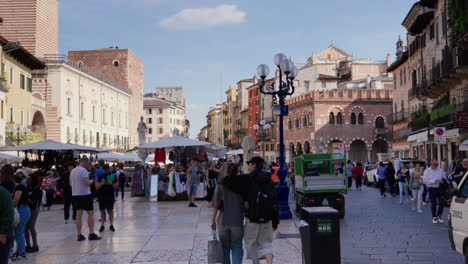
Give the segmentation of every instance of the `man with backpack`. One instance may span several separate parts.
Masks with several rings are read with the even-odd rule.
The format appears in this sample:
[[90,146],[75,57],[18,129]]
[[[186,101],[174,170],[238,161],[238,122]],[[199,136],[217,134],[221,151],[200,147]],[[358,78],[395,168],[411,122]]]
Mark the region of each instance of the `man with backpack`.
[[247,162],[249,174],[243,175],[239,177],[232,176],[228,176],[222,181],[223,185],[235,192],[240,193],[244,201],[244,214],[245,218],[244,235],[244,241],[247,252],[247,258],[251,259],[253,264],[259,263],[259,258],[265,258],[268,264],[273,263],[273,249],[272,245],[274,232],[277,228],[279,223],[279,216],[276,189],[269,175],[264,170],[265,163],[263,159],[259,157],[254,157]]

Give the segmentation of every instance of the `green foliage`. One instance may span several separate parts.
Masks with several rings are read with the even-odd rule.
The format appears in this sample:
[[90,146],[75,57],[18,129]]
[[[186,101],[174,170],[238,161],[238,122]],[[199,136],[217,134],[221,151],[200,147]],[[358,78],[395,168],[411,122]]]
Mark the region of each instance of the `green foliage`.
[[[28,144],[42,141],[43,139],[40,133],[30,132],[24,133],[26,132],[20,132],[19,138],[20,140],[20,145]],[[11,132],[7,131],[6,134],[6,139],[10,139],[11,143],[13,146],[17,146],[17,139],[18,137],[17,132]]]
[[466,0],[448,0],[448,22],[450,42],[452,47],[453,48],[461,37],[468,32],[468,5]]

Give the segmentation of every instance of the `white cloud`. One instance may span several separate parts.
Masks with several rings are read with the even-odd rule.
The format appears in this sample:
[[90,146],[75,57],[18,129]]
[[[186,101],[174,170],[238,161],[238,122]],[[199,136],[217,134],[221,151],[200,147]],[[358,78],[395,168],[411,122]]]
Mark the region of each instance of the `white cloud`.
[[158,23],[162,26],[168,28],[186,30],[212,27],[225,24],[239,24],[245,21],[246,13],[238,8],[236,5],[220,5],[212,8],[187,8],[169,17],[161,19]]

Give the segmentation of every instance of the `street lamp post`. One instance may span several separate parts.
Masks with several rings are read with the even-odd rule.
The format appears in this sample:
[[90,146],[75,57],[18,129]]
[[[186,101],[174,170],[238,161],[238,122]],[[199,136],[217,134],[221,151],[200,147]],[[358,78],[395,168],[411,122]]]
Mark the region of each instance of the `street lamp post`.
[[261,120],[259,124],[255,124],[253,127],[255,131],[259,131],[261,128],[261,132],[258,136],[261,138],[262,144],[262,157],[265,161],[265,148],[266,134],[266,130],[270,129],[271,127],[271,125],[267,123],[266,122],[265,120]]
[[288,114],[288,109],[285,103],[286,96],[293,94],[295,88],[293,82],[294,78],[297,76],[298,72],[292,61],[283,54],[280,53],[274,56],[274,62],[278,69],[279,73],[279,80],[277,90],[275,87],[275,83],[267,86],[265,84],[265,79],[269,73],[269,67],[265,64],[260,64],[257,68],[257,73],[261,80],[259,85],[261,93],[273,96],[273,101],[279,105],[275,106],[275,109],[279,110],[279,167],[278,174],[280,181],[277,187],[280,213],[280,219],[289,219],[293,216],[289,208],[288,199],[289,189],[285,182],[287,174],[287,170],[285,166],[284,140],[283,123],[283,116]]
[[[21,125],[19,124],[17,124],[16,127],[13,127],[13,126],[9,128],[9,133],[10,131],[11,135],[10,137],[12,142],[16,140],[17,146],[19,146],[22,140],[20,137],[21,129]],[[26,127],[23,130],[23,131],[25,134],[31,131],[30,130],[30,129]],[[16,131],[16,138],[15,140],[14,134]],[[19,150],[18,152],[18,157],[19,155]]]

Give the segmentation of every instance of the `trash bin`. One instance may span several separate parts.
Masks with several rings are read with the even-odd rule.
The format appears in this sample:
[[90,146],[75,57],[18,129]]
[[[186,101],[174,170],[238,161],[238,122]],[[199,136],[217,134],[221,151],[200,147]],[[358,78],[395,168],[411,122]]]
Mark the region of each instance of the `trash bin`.
[[328,207],[303,207],[301,213],[302,220],[299,228],[302,242],[303,263],[308,264],[337,264],[341,263],[340,244],[339,217],[339,212],[335,209]]

